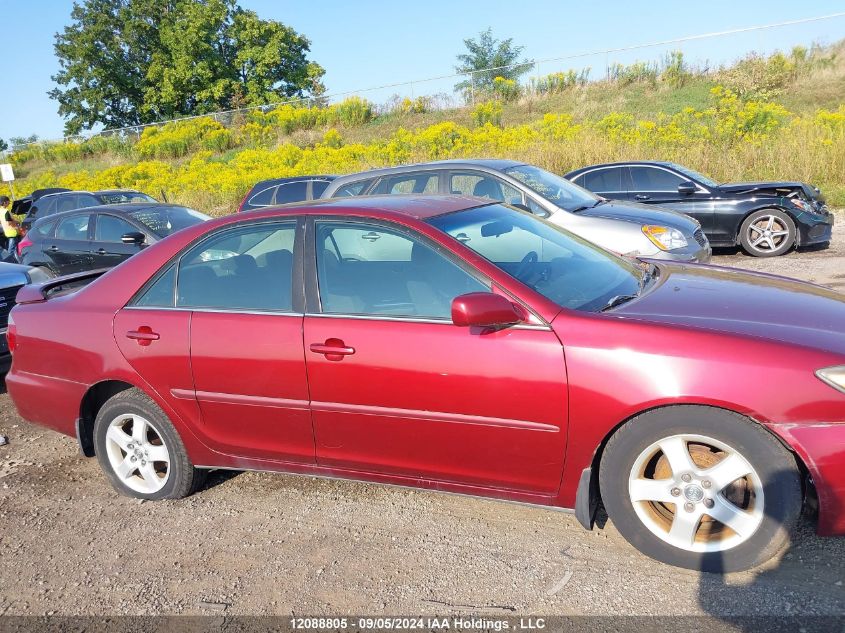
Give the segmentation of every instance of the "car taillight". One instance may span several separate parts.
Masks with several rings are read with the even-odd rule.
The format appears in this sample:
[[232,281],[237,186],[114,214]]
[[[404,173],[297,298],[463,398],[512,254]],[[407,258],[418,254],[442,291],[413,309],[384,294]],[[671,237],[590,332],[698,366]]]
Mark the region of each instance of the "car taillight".
[[25,236],[17,245],[17,252],[19,257],[21,257],[23,253],[23,249],[27,247],[32,246],[33,244],[32,240]]
[[10,353],[14,353],[16,346],[16,327],[13,319],[11,314],[8,319],[8,326],[6,334],[7,341],[8,347]]

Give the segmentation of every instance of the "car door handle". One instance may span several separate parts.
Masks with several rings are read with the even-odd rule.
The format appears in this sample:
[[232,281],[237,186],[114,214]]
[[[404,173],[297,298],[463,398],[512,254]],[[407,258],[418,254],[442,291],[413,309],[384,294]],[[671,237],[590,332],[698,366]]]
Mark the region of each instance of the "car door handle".
[[152,330],[149,326],[142,326],[135,330],[131,330],[125,333],[127,338],[137,341],[139,345],[144,346],[150,345],[152,341],[160,340],[160,335]]
[[97,250],[96,253],[100,255],[104,255],[108,253],[107,252],[104,248],[101,248]]
[[642,194],[638,194],[634,196],[636,200],[647,200],[651,198],[650,196]]
[[55,252],[59,250],[58,246],[54,245],[51,245],[48,250],[52,252]]
[[309,346],[311,352],[324,355],[329,361],[340,361],[345,356],[351,355],[355,353],[355,349],[346,345],[341,339],[333,338],[329,338],[323,343],[313,343]]

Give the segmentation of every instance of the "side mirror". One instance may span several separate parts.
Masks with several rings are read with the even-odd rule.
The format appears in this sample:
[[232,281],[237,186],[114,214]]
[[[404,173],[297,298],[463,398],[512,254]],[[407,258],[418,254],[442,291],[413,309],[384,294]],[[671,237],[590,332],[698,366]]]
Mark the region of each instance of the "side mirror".
[[141,232],[129,232],[122,235],[121,239],[122,243],[127,244],[132,244],[140,246],[144,244],[146,240],[145,234]]
[[697,186],[693,183],[688,181],[682,183],[678,185],[677,189],[679,194],[684,195],[693,195],[697,190]]
[[507,298],[497,294],[486,292],[477,292],[461,295],[453,299],[451,307],[452,320],[455,325],[465,327],[474,326],[487,327],[513,325],[524,320],[523,312]]

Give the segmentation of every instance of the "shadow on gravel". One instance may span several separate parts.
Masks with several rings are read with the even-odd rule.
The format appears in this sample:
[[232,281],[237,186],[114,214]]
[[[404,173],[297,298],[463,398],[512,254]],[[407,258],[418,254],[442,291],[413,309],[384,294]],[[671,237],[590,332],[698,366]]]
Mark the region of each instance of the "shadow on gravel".
[[219,485],[223,484],[236,477],[242,474],[242,471],[226,470],[211,470],[208,474],[205,482],[198,492],[200,491],[209,490]]
[[[699,584],[699,604],[702,610],[717,620],[724,622],[727,630],[774,633],[782,631],[799,631],[810,633],[842,630],[845,603],[842,599],[843,589],[833,579],[843,577],[843,563],[826,552],[836,539],[822,538],[815,535],[816,517],[815,499],[811,496],[785,549],[775,563],[770,563],[759,570],[730,574],[724,571],[732,556],[740,553],[730,550],[713,554],[708,561],[714,573],[702,573]],[[786,518],[782,508],[766,504],[766,516],[773,520],[777,529],[781,529]],[[776,490],[780,485],[777,474],[765,489]]]
[[1,374],[0,375],[0,395],[4,395],[8,392],[7,391],[5,380],[5,373]]

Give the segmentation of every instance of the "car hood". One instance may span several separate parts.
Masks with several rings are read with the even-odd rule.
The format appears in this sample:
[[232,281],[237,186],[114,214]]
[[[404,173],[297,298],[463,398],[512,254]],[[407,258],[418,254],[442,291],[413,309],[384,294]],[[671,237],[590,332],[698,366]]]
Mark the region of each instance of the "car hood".
[[615,315],[750,336],[809,347],[824,351],[845,355],[845,296],[827,288],[786,278],[714,266],[692,266],[661,263],[659,281],[638,299],[613,310]]
[[725,183],[717,187],[722,192],[735,195],[744,193],[780,196],[795,190],[802,190],[809,199],[815,199],[819,200],[823,199],[819,190],[809,184],[795,181],[762,181],[756,182]]
[[700,224],[692,218],[684,214],[663,207],[657,208],[653,206],[624,202],[609,201],[597,206],[577,212],[577,216],[604,218],[624,221],[640,225],[658,225],[678,229],[686,235],[690,235],[700,228]]

